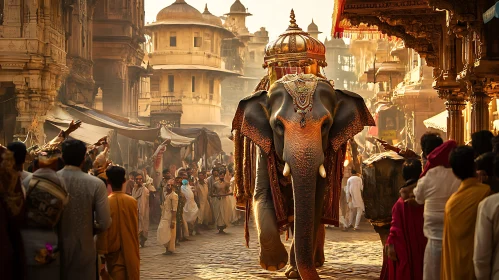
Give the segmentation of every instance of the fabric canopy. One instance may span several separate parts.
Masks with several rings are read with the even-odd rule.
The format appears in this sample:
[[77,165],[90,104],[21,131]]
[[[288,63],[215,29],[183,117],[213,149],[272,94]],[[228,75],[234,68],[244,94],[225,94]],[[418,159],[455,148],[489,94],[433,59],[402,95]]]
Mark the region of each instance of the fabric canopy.
[[194,138],[190,138],[179,135],[175,133],[164,127],[162,127],[160,131],[161,138],[164,140],[169,139],[171,139],[171,146],[179,148],[191,145],[195,140]]
[[72,106],[68,108],[69,114],[77,118],[83,122],[98,126],[112,129],[116,129],[118,133],[129,138],[139,140],[154,142],[158,137],[160,133],[160,128],[151,128],[139,127],[131,125],[122,121],[123,120],[118,120],[96,110],[91,109],[83,106]]
[[[75,131],[71,133],[70,137],[81,141],[87,144],[92,145],[98,142],[102,138],[109,135],[112,131],[112,129],[105,128],[84,123]],[[66,130],[69,126],[54,123],[49,120],[48,124],[60,130]]]
[[[85,142],[87,144],[94,144],[101,138],[109,135],[112,131],[112,129],[102,127],[93,125],[86,123],[82,123],[80,127],[75,131],[71,135],[72,138]],[[66,130],[71,122],[75,118],[64,110],[61,106],[56,106],[47,112],[46,120],[48,125],[56,130]],[[51,139],[57,135],[53,135],[53,137],[48,138]]]
[[209,158],[209,157],[217,155],[222,152],[222,148],[221,141],[218,134],[205,128],[172,128],[173,132],[179,135],[195,139],[195,160],[199,160],[201,158],[205,155]]
[[423,121],[424,125],[428,128],[432,128],[440,130],[444,132],[447,132],[447,127],[448,111],[446,110],[428,119]]

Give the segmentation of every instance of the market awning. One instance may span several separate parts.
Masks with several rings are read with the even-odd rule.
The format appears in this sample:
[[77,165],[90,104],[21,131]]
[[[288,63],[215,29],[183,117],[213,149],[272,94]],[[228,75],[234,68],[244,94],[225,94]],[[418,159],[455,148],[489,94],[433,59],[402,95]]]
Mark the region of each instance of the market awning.
[[162,140],[171,139],[171,145],[174,147],[183,147],[191,145],[195,140],[194,138],[185,137],[177,134],[168,129],[164,127],[162,127],[160,131]]
[[220,154],[222,151],[222,146],[221,141],[218,134],[205,128],[172,128],[172,131],[176,134],[195,139],[196,143],[195,148],[195,159],[197,160],[201,158],[205,155],[209,157]]
[[[70,137],[81,141],[87,144],[91,145],[96,143],[103,137],[110,135],[112,131],[112,129],[105,128],[84,123],[75,131],[70,134]],[[58,124],[48,120],[47,124],[55,128],[57,131],[62,130],[66,130],[69,126],[62,124]],[[48,139],[53,138],[52,136]]]
[[[60,105],[54,106],[51,110],[47,112],[46,121],[46,125],[49,126],[47,130],[48,138],[50,139],[54,138],[59,131],[67,129],[72,120],[76,120],[76,118],[64,110],[64,108]],[[80,127],[70,135],[73,138],[84,142],[88,144],[94,144],[101,138],[109,135],[112,129],[107,128],[93,125],[83,122]],[[54,135],[49,135],[50,126],[53,128]]]
[[85,123],[112,129],[116,129],[118,133],[129,138],[140,140],[153,142],[157,139],[160,134],[160,128],[151,128],[135,126],[125,122],[126,118],[120,117],[122,119],[116,119],[116,118],[102,112],[79,105],[77,106],[72,106],[68,107],[68,113],[73,116]]
[[446,110],[428,119],[423,121],[424,125],[428,128],[432,128],[440,130],[446,133],[447,131],[447,127],[448,111]]

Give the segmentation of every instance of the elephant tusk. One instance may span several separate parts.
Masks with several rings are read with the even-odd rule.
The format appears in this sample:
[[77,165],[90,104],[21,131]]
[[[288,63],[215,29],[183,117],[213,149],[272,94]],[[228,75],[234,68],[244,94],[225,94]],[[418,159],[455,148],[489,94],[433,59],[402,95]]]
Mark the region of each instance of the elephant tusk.
[[324,165],[322,164],[319,168],[319,172],[322,178],[326,178],[326,171]]
[[286,161],[285,166],[283,171],[283,175],[286,177],[288,177],[290,174],[290,168],[287,162]]

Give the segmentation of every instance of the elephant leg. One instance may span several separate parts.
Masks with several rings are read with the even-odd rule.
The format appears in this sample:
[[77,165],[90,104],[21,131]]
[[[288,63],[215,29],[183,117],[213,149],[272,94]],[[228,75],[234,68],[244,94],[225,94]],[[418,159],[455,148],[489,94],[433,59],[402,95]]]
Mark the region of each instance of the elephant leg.
[[286,266],[288,259],[288,254],[284,245],[281,240],[279,230],[277,226],[276,216],[270,188],[270,180],[267,167],[267,157],[258,150],[257,155],[257,167],[256,182],[253,205],[254,205],[254,212],[257,225],[260,247],[260,263],[261,267],[267,270],[274,271],[279,270]]
[[316,248],[315,255],[315,266],[317,267],[321,267],[324,265],[325,259],[324,251],[325,241],[325,225],[321,224],[318,229],[317,234]]
[[289,264],[286,269],[285,274],[288,279],[300,279],[300,276],[297,268],[295,254],[295,249],[294,234],[293,230],[294,226],[290,225],[291,230],[293,234],[293,239],[290,251],[289,258]]

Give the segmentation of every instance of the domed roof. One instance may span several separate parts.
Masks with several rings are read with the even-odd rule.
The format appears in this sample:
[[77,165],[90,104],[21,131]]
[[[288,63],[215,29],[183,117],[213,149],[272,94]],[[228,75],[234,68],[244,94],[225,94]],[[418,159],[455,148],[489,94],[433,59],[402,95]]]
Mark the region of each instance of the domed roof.
[[202,15],[206,22],[210,24],[211,24],[222,27],[222,20],[219,18],[210,13],[207,6],[207,3],[205,6],[205,9]]
[[239,1],[241,0],[236,0],[232,5],[230,8],[230,12],[233,13],[246,13],[246,7]]
[[185,0],[176,0],[173,4],[163,9],[157,14],[156,21],[175,20],[203,21],[204,21],[202,14],[196,9],[185,2]]
[[268,44],[265,49],[265,62],[264,67],[272,66],[276,64],[279,66],[289,64],[298,64],[293,66],[304,66],[312,64],[316,61],[318,65],[324,67],[328,64],[325,63],[325,54],[326,50],[324,44],[318,40],[314,38],[308,33],[303,31],[296,23],[294,11],[292,9],[290,24],[287,30],[274,41]]
[[318,26],[315,24],[313,19],[312,18],[312,22],[308,27],[307,31],[310,32],[318,32]]

